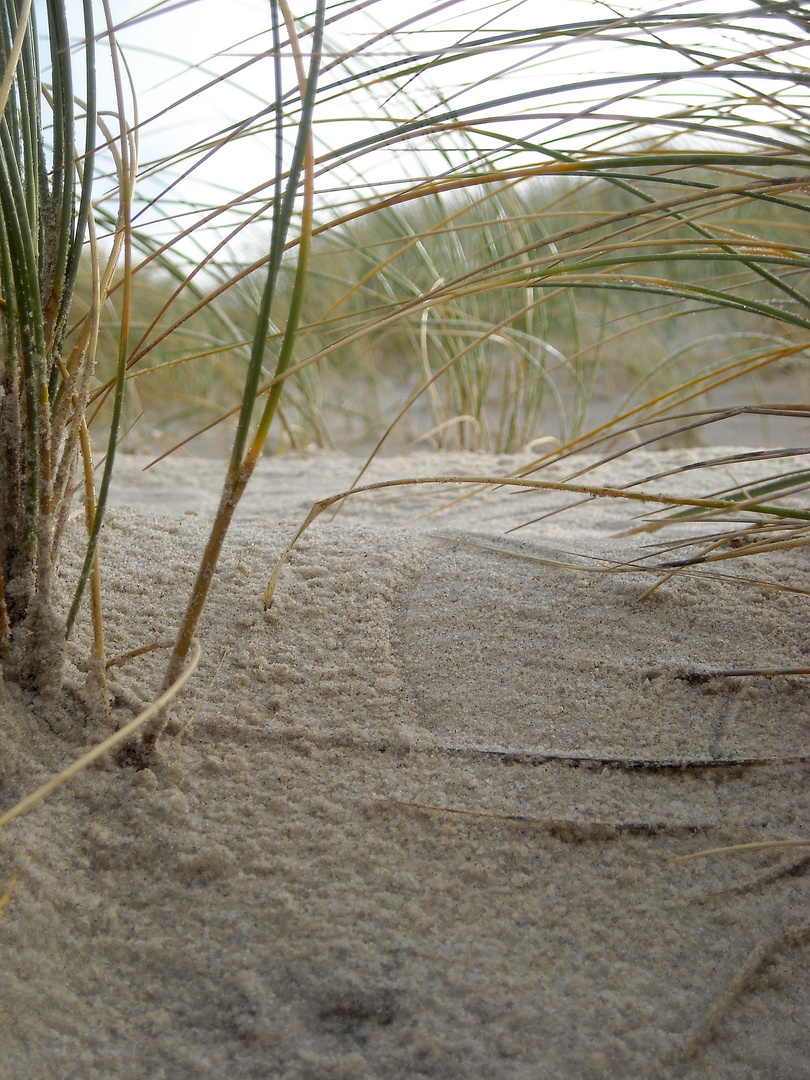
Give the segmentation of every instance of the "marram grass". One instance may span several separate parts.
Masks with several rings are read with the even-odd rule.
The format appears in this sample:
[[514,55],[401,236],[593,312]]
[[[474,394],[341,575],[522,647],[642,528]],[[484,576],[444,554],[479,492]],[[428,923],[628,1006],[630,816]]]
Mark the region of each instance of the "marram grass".
[[[166,423],[172,404],[186,413],[184,438],[229,416],[231,445],[220,506],[166,673],[166,686],[182,671],[233,514],[263,450],[357,438],[373,455],[403,433],[405,444],[511,451],[542,446],[533,470],[587,448],[615,455],[617,440],[696,439],[718,412],[700,415],[710,394],[738,384],[741,410],[757,407],[758,377],[787,364],[803,366],[810,324],[806,98],[808,20],[801,4],[761,2],[728,14],[696,0],[677,9],[580,3],[578,20],[558,23],[497,0],[482,14],[466,2],[417,8],[394,33],[368,22],[378,4],[349,7],[320,0],[310,13],[274,0],[253,47],[223,34],[223,48],[195,65],[196,85],[148,112],[139,100],[139,69],[126,47],[133,20],[117,25],[114,5],[84,0],[80,26],[68,24],[76,9],[48,0],[39,32],[27,4],[4,3],[0,37],[5,101],[0,149],[0,290],[4,378],[0,412],[3,523],[0,532],[0,646],[5,674],[41,692],[58,693],[64,638],[88,605],[94,622],[95,671],[104,698],[103,586],[95,553],[117,446],[143,413],[147,431]],[[747,514],[738,553],[779,520],[772,542],[803,542],[802,480],[780,475],[777,463],[768,491],[709,493],[687,512]],[[84,563],[67,613],[57,605],[52,584],[81,459],[88,540]],[[237,155],[244,144],[268,166],[246,191],[204,181],[207,163]],[[217,121],[181,146],[150,139],[190,102]],[[625,400],[615,416],[594,426],[588,408],[597,390]],[[247,106],[222,123],[216,105],[236,88]],[[686,565],[720,558],[716,545],[670,556]],[[140,754],[153,754],[163,723],[158,717],[144,730]],[[161,4],[142,16],[155,29],[177,14]],[[96,492],[92,445],[103,448],[104,462]],[[206,0],[197,0],[182,17],[207,18]],[[676,474],[661,495],[681,505]]]
[[[375,452],[405,429],[404,442],[506,451],[541,445],[544,451],[520,475],[423,477],[397,481],[479,490],[495,485],[619,499],[660,510],[640,524],[664,537],[649,561],[597,571],[652,574],[697,573],[762,588],[762,581],[725,573],[720,563],[808,543],[810,469],[786,470],[781,461],[809,451],[789,444],[771,452],[773,473],[754,487],[709,485],[701,499],[679,493],[679,472],[654,477],[657,492],[591,485],[574,455],[587,448],[606,460],[666,437],[691,438],[740,411],[807,421],[808,402],[759,402],[757,378],[783,364],[806,367],[810,310],[808,19],[803,3],[756,0],[729,13],[701,0],[674,5],[580,3],[578,21],[555,23],[547,5],[510,3],[421,5],[388,33],[363,20],[378,7],[317,0],[314,11],[270,0],[266,38],[232,42],[194,68],[205,75],[190,96],[205,108],[250,69],[262,69],[263,99],[246,92],[247,112],[198,134],[187,144],[149,152],[149,134],[183,106],[185,93],[151,115],[140,113],[127,88],[126,25],[117,26],[114,0],[82,0],[80,26],[69,26],[75,4],[0,0],[0,658],[3,674],[46,698],[59,694],[65,636],[89,606],[93,627],[93,670],[106,708],[103,589],[96,553],[118,442],[144,409],[147,429],[184,410],[184,438],[229,416],[234,424],[220,507],[172,651],[162,692],[150,707],[0,817],[3,826],[106,753],[141,733],[124,751],[129,763],[150,764],[164,728],[164,707],[192,674],[201,650],[195,633],[232,517],[265,446],[330,445],[355,436]],[[264,181],[206,199],[182,182],[247,140],[271,162]],[[87,533],[86,553],[67,611],[59,606],[54,583],[79,465]],[[803,926],[758,944],[683,1047],[684,1060],[704,1045],[725,1009],[770,952],[809,933]],[[609,420],[589,424],[590,398],[606,388],[623,402]],[[735,408],[707,409],[706,395],[733,384],[741,388]],[[292,543],[326,507],[364,490],[358,479],[352,489],[316,504]],[[665,524],[694,522],[692,543],[667,542]],[[693,468],[733,467],[740,459],[708,452]],[[142,13],[157,30],[177,5],[159,4]],[[570,459],[571,472],[564,481],[547,481],[542,469]],[[186,18],[223,18],[200,2],[180,6]],[[264,596],[269,605],[285,559],[279,561]],[[105,454],[97,491],[93,443]],[[438,50],[418,34],[444,30]],[[99,103],[96,92],[108,80],[113,96]]]

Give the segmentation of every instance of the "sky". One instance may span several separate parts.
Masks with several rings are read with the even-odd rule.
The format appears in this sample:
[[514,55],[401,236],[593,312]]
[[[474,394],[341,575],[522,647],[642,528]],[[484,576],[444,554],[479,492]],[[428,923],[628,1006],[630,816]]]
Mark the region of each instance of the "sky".
[[[251,60],[270,49],[270,7],[266,0],[160,0],[147,9],[144,0],[109,0],[118,38],[136,93],[137,105],[127,102],[129,118],[139,117],[140,198],[147,201],[160,193],[177,227],[187,202],[223,203],[231,193],[267,184],[273,169],[273,136],[259,122],[248,139],[241,139],[195,163],[191,176],[183,177],[191,162],[181,152],[251,116],[259,117],[273,99],[273,71],[270,59]],[[419,114],[421,108],[465,109],[490,98],[636,72],[663,72],[684,65],[681,55],[656,49],[653,35],[637,35],[634,45],[584,40],[563,45],[553,40],[506,52],[492,46],[451,67],[430,66],[422,80],[400,79],[398,95],[374,88],[350,97],[324,93],[314,116],[318,154],[366,137],[373,131]],[[353,49],[396,27],[396,41],[387,34],[362,52],[365,64],[391,63],[407,49],[431,60],[451,43],[494,35],[500,30],[532,27],[540,6],[546,23],[550,5],[532,0],[438,0],[404,4],[400,0],[328,0],[327,52]],[[650,79],[633,84],[635,91],[646,86],[653,94],[627,98],[627,84],[616,85],[615,92],[600,85],[538,100],[531,116],[497,125],[500,134],[542,135],[544,142],[563,152],[588,139],[595,146],[610,146],[593,133],[615,116],[649,115],[651,108],[664,113],[715,92],[718,82],[654,88]],[[401,185],[412,170],[441,172],[449,163],[435,145],[425,139],[363,157],[335,172],[324,172],[319,182],[320,198],[338,205],[368,188]],[[596,0],[554,0],[553,21],[558,24],[610,17],[614,10],[643,5],[612,5]],[[706,11],[749,11],[754,5],[743,0],[683,0],[651,7],[684,20]],[[111,111],[116,107],[108,51],[101,42],[97,67],[102,97]],[[670,40],[713,44],[717,31],[667,30]],[[81,3],[69,0],[70,25],[77,40],[82,36]],[[158,229],[154,208],[141,204],[139,223]],[[598,124],[589,109],[594,99],[605,100]],[[289,62],[284,69],[285,87],[295,87],[294,69]],[[476,136],[487,147],[495,145],[484,123]],[[335,82],[336,68],[321,75],[321,88]],[[445,104],[439,107],[427,84],[444,96]],[[295,15],[310,8],[305,6],[290,0]],[[527,113],[524,104],[499,109]],[[166,160],[157,179],[153,164]],[[458,148],[450,164],[465,159]]]

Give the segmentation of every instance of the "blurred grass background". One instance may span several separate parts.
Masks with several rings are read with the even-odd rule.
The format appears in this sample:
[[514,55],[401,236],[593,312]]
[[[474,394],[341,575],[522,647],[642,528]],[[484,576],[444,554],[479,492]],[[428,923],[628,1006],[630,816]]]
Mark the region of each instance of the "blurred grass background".
[[[613,217],[638,212],[639,199],[606,180],[549,180],[500,185],[411,205],[386,208],[314,238],[298,348],[300,355],[334,348],[322,361],[292,377],[286,386],[278,424],[265,453],[314,447],[353,452],[370,451],[404,401],[439,371],[446,369],[397,423],[384,450],[402,452],[414,447],[514,453],[541,440],[563,444],[634,406],[668,393],[694,408],[808,400],[810,370],[804,349],[779,358],[806,338],[805,328],[755,309],[756,302],[777,306],[789,317],[799,302],[775,294],[772,283],[696,239],[689,226],[654,213],[635,221],[625,289],[605,288],[605,276],[617,274]],[[176,329],[130,377],[124,449],[165,450],[240,404],[260,290],[258,271]],[[726,196],[710,214],[713,233],[776,261],[808,245],[807,193],[801,189],[779,199]],[[525,286],[462,293],[334,349],[340,338],[489,261],[526,279]],[[134,276],[132,335],[145,332],[178,283],[168,271],[149,265]],[[673,437],[668,445],[713,442],[769,445],[777,436],[767,418],[747,417]],[[686,169],[644,176],[644,191],[655,194],[676,180],[682,198],[746,182],[746,174]],[[121,312],[114,292],[102,316],[99,376],[102,383],[113,374]],[[728,293],[751,302],[747,311],[669,294],[678,284]],[[226,421],[188,445],[191,453],[226,454],[233,427]],[[292,281],[292,267],[282,273],[273,315],[276,326],[284,326]],[[153,335],[182,311],[182,298],[150,328]],[[544,256],[543,274],[532,275],[532,250]],[[731,384],[713,384],[755,366]],[[577,287],[571,286],[571,262],[577,264]],[[799,265],[792,276],[800,280],[807,271]],[[703,378],[696,396],[691,383]],[[245,268],[230,264],[230,276]]]

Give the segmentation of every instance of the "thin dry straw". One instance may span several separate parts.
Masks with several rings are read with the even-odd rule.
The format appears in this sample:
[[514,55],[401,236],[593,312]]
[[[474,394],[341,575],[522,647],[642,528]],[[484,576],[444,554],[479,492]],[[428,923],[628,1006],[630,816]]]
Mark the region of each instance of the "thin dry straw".
[[587,495],[592,498],[612,498],[660,504],[664,506],[695,506],[711,509],[737,509],[739,505],[730,500],[690,498],[634,491],[624,489],[562,482],[533,480],[525,477],[459,476],[414,477],[379,482],[352,488],[315,503],[307,517],[276,564],[264,594],[265,609],[271,606],[273,594],[281,572],[293,548],[305,531],[323,511],[353,495],[397,487],[431,484],[442,485],[475,485],[482,488],[495,487],[513,487],[528,490],[546,490],[568,492]]
[[810,935],[810,927],[797,926],[771,935],[759,941],[749,953],[721,995],[714,1003],[707,1015],[699,1023],[679,1055],[679,1060],[684,1063],[694,1056],[712,1038],[720,1021],[736,998],[741,994],[764,962],[786,943],[801,945]]
[[17,30],[0,89],[0,116],[4,113],[16,69],[22,50],[25,36],[28,31],[28,20],[33,0],[26,0],[17,17]]
[[667,860],[666,865],[676,864],[717,855],[737,853],[744,851],[802,847],[810,846],[810,839],[795,839],[797,840],[760,841],[705,850]]
[[201,653],[199,643],[195,641],[192,655],[185,669],[175,682],[145,710],[122,728],[97,745],[58,774],[24,798],[0,816],[0,828],[20,815],[42,800],[55,790],[80,773],[109,751],[119,745],[168,705],[189,679],[197,667]]

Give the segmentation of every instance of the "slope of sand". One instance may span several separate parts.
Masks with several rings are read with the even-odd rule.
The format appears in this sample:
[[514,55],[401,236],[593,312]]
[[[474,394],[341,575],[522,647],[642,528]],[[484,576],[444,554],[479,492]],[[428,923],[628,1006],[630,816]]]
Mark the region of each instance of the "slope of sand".
[[[672,865],[667,859],[713,846],[810,835],[808,680],[798,677],[700,678],[710,668],[807,664],[807,596],[692,577],[678,578],[639,600],[655,577],[577,572],[551,564],[637,558],[650,536],[619,537],[634,511],[625,504],[600,499],[507,535],[506,530],[572,498],[492,492],[424,518],[453,498],[447,489],[424,488],[357,496],[331,524],[323,517],[299,543],[267,613],[260,599],[273,563],[314,500],[348,485],[358,462],[318,455],[265,461],[237,517],[200,632],[204,660],[172,714],[184,732],[164,742],[160,764],[138,773],[104,761],[0,832],[0,1072],[4,1078],[362,1080],[717,1077],[797,1079],[808,1076],[808,852],[801,848],[749,852]],[[144,459],[121,457],[103,552],[109,656],[169,638],[180,614],[218,495],[221,465],[174,460],[143,474]],[[5,809],[106,733],[87,713],[97,694],[86,675],[87,617],[70,648],[67,698],[60,704],[31,703],[13,686],[0,687],[0,803]],[[158,690],[166,654],[154,652],[110,668],[116,724],[130,718]],[[380,461],[371,477],[510,471],[516,459],[449,454]],[[810,589],[807,550],[800,549],[724,570]],[[598,479],[611,484],[686,462],[688,451],[640,455],[604,468]],[[79,554],[66,555],[65,574],[74,574]]]

